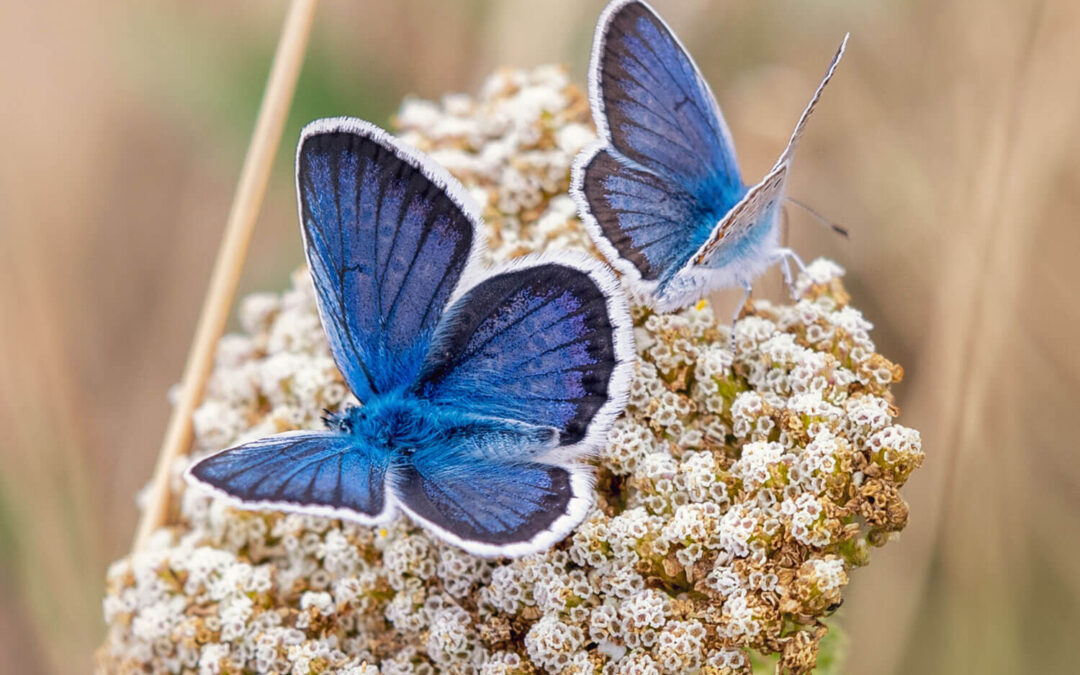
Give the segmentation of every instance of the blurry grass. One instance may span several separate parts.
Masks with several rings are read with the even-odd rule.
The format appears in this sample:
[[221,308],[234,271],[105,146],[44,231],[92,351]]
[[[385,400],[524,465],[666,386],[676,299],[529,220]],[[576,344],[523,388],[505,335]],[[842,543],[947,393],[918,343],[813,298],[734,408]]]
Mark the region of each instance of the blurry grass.
[[17,530],[12,512],[12,504],[2,476],[0,476],[0,573],[7,577],[11,571],[18,554],[18,549]]
[[[238,31],[237,24],[223,21],[221,13],[204,8],[194,11],[184,3],[139,7],[129,29],[137,39],[117,46],[122,49],[121,60],[133,68],[137,84],[162,112],[172,112],[195,133],[209,132],[229,156],[242,155],[248,142],[277,39],[276,25],[267,19],[278,15],[267,11],[262,30]],[[385,122],[396,107],[403,89],[394,86],[392,73],[382,71],[378,61],[359,64],[326,46],[319,27],[326,24],[320,20],[313,35],[275,164],[278,171],[290,173],[296,139],[303,124],[318,117],[349,115]]]
[[[54,672],[74,672],[81,669],[100,632],[94,625],[99,621],[100,592],[93,591],[99,583],[104,555],[94,533],[100,521],[90,494],[87,472],[82,468],[84,450],[71,434],[71,410],[49,385],[63,382],[57,363],[24,361],[7,363],[4,392],[0,394],[0,424],[6,431],[6,442],[33,451],[29,453],[5,453],[4,478],[0,483],[3,558],[0,572],[13,580],[21,603],[32,618],[43,644],[63,646],[45,653]],[[34,353],[47,359],[57,344],[51,335],[14,336],[10,333],[0,336],[0,344],[18,354]],[[30,306],[49,311],[29,298]]]

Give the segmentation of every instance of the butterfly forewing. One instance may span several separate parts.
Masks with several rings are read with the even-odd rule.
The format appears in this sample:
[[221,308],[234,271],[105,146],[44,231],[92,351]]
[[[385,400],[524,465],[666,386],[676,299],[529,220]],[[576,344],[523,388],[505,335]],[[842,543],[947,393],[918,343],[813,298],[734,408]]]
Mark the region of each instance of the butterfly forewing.
[[807,122],[815,109],[826,86],[830,81],[846,49],[850,34],[846,34],[832,59],[822,79],[809,102],[802,113],[798,121],[790,139],[776,166],[790,162],[793,158],[795,150],[806,126]]
[[742,184],[731,138],[714,97],[693,61],[662,19],[643,2],[615,2],[606,10],[599,23],[592,67],[593,107],[602,109],[602,129],[616,150],[624,157],[646,169],[662,175],[705,203],[732,204],[740,195]]
[[301,223],[310,268],[314,278],[320,315],[335,359],[346,380],[361,401],[413,380],[427,351],[430,337],[476,246],[475,218],[457,192],[447,191],[449,176],[423,161],[379,129],[359,120],[333,119],[316,122],[305,129],[297,154],[297,182]]
[[848,36],[846,36],[835,54],[814,94],[802,113],[787,146],[774,167],[763,180],[748,190],[746,194],[727,214],[718,224],[704,245],[693,257],[692,264],[714,268],[739,262],[740,247],[745,248],[746,238],[756,228],[766,228],[773,224],[784,198],[790,168],[794,154],[807,122],[814,110],[824,89],[831,79],[847,45]]
[[789,165],[781,164],[760,183],[749,190],[743,199],[738,202],[718,225],[708,240],[694,256],[691,263],[695,266],[718,268],[726,265],[739,264],[743,250],[760,243],[753,237],[772,225],[782,203]]

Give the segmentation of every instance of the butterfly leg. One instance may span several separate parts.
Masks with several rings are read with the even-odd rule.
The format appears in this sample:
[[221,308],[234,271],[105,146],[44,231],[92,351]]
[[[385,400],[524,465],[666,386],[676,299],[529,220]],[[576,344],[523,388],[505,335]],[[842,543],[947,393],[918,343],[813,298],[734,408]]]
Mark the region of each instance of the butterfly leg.
[[780,258],[781,269],[786,287],[794,299],[795,296],[793,278],[789,259],[785,255]]
[[795,286],[790,264],[791,259],[795,262],[801,272],[805,272],[807,268],[799,255],[793,250],[789,248],[780,248],[773,252],[774,260],[780,263],[785,283],[793,300],[798,300],[799,296]]
[[743,281],[742,284],[744,291],[742,298],[735,308],[732,315],[730,326],[730,345],[733,355],[736,350],[735,329],[735,325],[739,318],[752,292],[752,287],[750,281]]

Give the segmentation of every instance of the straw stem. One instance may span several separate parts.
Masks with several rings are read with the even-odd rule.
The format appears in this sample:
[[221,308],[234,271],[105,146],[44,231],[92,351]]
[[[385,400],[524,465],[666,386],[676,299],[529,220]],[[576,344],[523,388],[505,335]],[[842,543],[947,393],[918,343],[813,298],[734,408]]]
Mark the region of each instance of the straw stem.
[[216,346],[224,330],[232,305],[243,265],[298,79],[313,21],[317,0],[292,0],[286,16],[257,118],[251,142],[248,149],[183,375],[181,392],[166,429],[146,503],[133,543],[133,551],[142,550],[152,532],[165,523],[170,499],[169,481],[170,470],[176,458],[188,450],[192,437],[192,415],[201,399],[213,365]]

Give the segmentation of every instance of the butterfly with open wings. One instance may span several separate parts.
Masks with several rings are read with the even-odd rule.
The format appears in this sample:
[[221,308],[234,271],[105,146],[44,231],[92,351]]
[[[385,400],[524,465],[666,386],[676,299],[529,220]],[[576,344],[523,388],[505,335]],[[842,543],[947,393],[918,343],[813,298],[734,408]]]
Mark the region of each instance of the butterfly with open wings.
[[400,510],[437,536],[472,553],[487,556],[517,556],[549,548],[582,521],[592,501],[592,477],[587,466],[573,460],[597,446],[625,406],[634,362],[632,326],[625,298],[612,271],[591,257],[563,252],[521,259],[489,271],[478,260],[482,237],[478,210],[459,183],[437,164],[371,124],[354,118],[318,120],[304,128],[297,152],[297,189],[302,234],[319,312],[333,358],[361,405],[328,415],[326,430],[289,432],[231,448],[195,463],[186,474],[191,483],[208,487],[240,507],[282,510],[343,518],[366,524],[385,522]]

